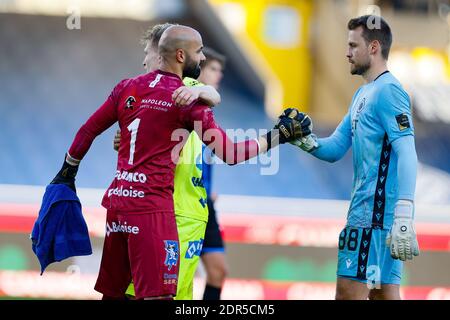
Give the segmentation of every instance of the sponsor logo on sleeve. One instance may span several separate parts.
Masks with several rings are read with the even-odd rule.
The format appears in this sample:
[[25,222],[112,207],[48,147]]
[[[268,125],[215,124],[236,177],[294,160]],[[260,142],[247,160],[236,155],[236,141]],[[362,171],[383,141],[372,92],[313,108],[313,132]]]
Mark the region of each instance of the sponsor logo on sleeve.
[[397,115],[396,116],[396,120],[400,131],[407,130],[405,129],[410,128],[410,125],[408,115],[405,113]]

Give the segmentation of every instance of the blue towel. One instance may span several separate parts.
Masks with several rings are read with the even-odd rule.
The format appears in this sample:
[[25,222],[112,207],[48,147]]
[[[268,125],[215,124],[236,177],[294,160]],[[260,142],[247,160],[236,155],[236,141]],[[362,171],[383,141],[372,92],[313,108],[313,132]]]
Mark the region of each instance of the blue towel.
[[46,188],[39,214],[33,228],[31,236],[32,244],[32,249],[39,261],[41,266],[41,275],[49,264],[60,261],[73,256],[80,256],[92,254],[92,250],[87,225],[83,217],[81,207],[81,203],[75,192],[67,186],[62,184],[50,184]]

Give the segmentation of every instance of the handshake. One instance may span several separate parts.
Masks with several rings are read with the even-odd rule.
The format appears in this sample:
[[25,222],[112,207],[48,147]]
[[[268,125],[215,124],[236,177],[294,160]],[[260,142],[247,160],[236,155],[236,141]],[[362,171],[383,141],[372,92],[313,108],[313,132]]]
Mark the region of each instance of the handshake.
[[311,152],[318,147],[317,138],[312,132],[313,126],[311,119],[308,115],[301,112],[294,108],[288,108],[280,115],[277,123],[274,128],[279,130],[279,143],[282,144],[288,142],[298,147],[307,152]]

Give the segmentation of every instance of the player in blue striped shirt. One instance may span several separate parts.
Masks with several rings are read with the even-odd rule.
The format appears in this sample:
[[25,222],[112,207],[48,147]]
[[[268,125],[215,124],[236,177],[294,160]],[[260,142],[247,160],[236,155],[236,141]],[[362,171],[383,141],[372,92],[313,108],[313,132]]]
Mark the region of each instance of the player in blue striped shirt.
[[392,40],[392,35],[389,26],[380,16],[363,16],[349,21],[348,56],[352,75],[361,75],[366,83],[358,89],[354,95],[347,114],[332,135],[328,138],[318,139],[314,136],[308,140],[296,141],[296,145],[318,158],[332,163],[342,158],[349,148],[353,147],[353,159],[354,173],[350,207],[348,211],[347,223],[339,238],[336,299],[400,299],[399,287],[404,261],[420,254],[414,227],[414,199],[417,165],[417,158],[414,140],[414,130],[409,96],[398,81],[387,69],[387,61]]

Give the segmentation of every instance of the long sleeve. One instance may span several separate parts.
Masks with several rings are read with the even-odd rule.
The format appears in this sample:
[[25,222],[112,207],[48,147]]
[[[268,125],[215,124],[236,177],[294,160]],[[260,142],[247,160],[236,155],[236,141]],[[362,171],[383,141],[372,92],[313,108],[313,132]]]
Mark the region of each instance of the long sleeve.
[[341,122],[334,132],[330,137],[318,139],[318,148],[310,153],[318,159],[330,162],[334,162],[341,159],[352,145],[351,133],[350,114],[348,113]]
[[227,164],[232,165],[245,161],[258,155],[259,151],[259,145],[257,140],[255,139],[234,143],[218,125],[215,121],[213,113],[209,107],[203,106],[195,106],[190,109],[186,115],[186,127],[197,132],[198,136],[202,139],[203,143],[214,152],[214,154]]
[[81,127],[78,131],[70,147],[68,152],[70,156],[81,161],[88,151],[95,138],[115,123],[118,119],[116,103],[118,92],[123,81],[116,86],[108,98],[96,112],[92,115],[89,118]]
[[417,170],[417,157],[414,140],[414,136],[409,135],[398,138],[392,142],[392,150],[396,153],[398,160],[398,167],[397,171],[398,181],[398,199],[402,199],[414,201],[415,188],[416,184]]
[[415,148],[414,135],[414,128],[409,97],[405,91],[397,84],[390,84],[383,87],[378,96],[380,102],[376,111],[378,118],[386,133],[394,151],[398,158],[398,180],[399,190],[398,199],[414,200],[417,171],[417,156]]

